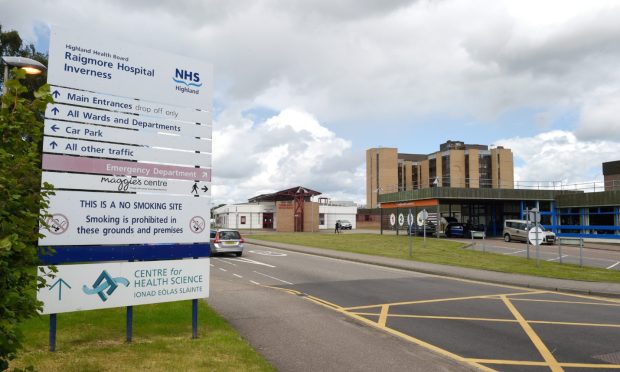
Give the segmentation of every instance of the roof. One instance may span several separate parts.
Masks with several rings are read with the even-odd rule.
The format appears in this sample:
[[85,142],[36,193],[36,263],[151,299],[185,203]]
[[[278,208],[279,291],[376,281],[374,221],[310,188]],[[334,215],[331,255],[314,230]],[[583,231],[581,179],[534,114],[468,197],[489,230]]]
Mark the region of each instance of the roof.
[[314,196],[321,195],[321,193],[302,186],[298,186],[289,189],[278,191],[274,193],[268,194],[263,194],[250,198],[247,202],[254,203],[252,202],[271,201],[288,201],[293,200],[295,196],[302,195],[304,198]]

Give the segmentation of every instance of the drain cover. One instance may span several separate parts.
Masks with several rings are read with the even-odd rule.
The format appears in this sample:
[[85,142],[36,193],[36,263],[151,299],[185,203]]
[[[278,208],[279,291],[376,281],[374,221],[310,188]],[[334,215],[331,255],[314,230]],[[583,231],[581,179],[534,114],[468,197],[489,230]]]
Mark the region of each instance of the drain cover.
[[594,356],[592,357],[612,364],[620,364],[620,351],[612,353],[601,355]]

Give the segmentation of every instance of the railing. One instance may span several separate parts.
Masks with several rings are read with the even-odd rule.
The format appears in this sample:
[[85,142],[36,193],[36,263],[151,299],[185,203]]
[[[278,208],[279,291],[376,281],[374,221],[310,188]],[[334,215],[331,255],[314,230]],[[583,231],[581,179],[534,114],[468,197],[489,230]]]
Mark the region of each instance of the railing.
[[568,183],[564,181],[520,181],[510,182],[485,179],[455,178],[447,177],[432,178],[428,183],[407,185],[389,185],[381,186],[376,192],[380,194],[386,194],[404,191],[438,187],[478,188],[488,188],[538,190],[572,191],[591,192],[599,192],[609,190],[620,190],[620,180],[597,181],[597,180],[585,182],[573,183]]

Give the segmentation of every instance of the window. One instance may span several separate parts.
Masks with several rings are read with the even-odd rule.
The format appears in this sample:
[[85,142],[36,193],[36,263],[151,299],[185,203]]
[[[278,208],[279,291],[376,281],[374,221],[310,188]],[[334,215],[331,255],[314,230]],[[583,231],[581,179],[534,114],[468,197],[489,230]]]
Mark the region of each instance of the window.
[[442,182],[442,186],[446,187],[450,187],[451,182],[450,177],[450,157],[447,155],[443,155],[442,158],[442,177],[443,181]]
[[240,216],[240,224],[245,225],[246,223],[246,216]]
[[319,216],[319,225],[325,225],[325,215],[324,213],[320,213]]
[[480,188],[492,188],[491,162],[491,156],[487,154],[479,154],[479,182]]

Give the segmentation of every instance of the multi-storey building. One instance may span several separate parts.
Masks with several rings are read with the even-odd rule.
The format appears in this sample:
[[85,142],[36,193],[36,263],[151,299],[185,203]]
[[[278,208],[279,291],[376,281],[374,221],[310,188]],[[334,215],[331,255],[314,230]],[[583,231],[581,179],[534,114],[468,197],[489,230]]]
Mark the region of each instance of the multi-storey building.
[[366,153],[367,208],[377,208],[378,194],[437,187],[468,188],[489,188],[514,189],[513,160],[512,150],[500,146],[490,149],[485,145],[466,144],[460,141],[448,141],[440,145],[439,151],[431,154],[412,154],[398,153],[398,148],[369,148]]

